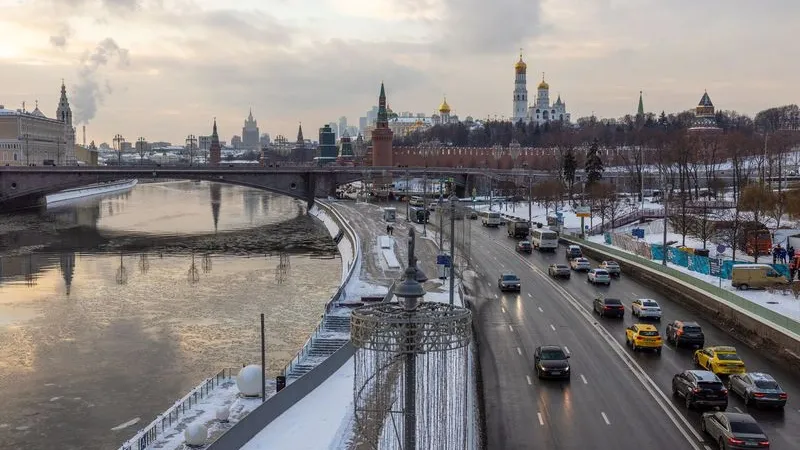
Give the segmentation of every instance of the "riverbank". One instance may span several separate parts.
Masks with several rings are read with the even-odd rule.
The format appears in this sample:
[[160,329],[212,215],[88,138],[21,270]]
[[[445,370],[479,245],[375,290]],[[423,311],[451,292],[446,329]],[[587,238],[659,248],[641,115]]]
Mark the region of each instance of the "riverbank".
[[84,199],[88,197],[99,196],[105,194],[121,192],[129,190],[136,186],[138,182],[136,178],[131,180],[123,180],[106,183],[101,183],[84,186],[77,188],[60,191],[46,196],[46,204],[51,205],[72,200]]

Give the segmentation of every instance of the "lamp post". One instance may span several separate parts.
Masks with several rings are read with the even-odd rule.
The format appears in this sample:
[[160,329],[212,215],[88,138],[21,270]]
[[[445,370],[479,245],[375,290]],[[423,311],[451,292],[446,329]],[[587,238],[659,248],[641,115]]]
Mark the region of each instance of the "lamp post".
[[187,136],[185,141],[185,145],[189,153],[189,165],[192,166],[194,161],[195,149],[197,145],[197,138],[191,134]]
[[424,208],[423,217],[423,229],[422,236],[427,236],[427,225],[429,213],[428,214],[427,195],[427,179],[428,157],[429,150],[427,146],[423,150],[424,154],[425,164],[425,168],[423,176],[423,210]]
[[455,229],[455,223],[456,203],[458,199],[454,192],[449,196],[451,217],[450,232],[450,271],[449,296],[449,303],[452,307],[454,304],[454,288],[455,270],[454,266],[455,262],[455,237],[454,233]]
[[668,215],[668,203],[667,186],[666,175],[662,166],[661,176],[662,180],[662,195],[664,211],[663,241],[662,242],[662,265],[666,267],[667,265],[667,237]]
[[137,148],[137,152],[139,153],[140,159],[140,165],[143,164],[143,157],[145,153],[146,149],[146,141],[144,137],[139,137],[136,144]]
[[409,179],[410,173],[408,170],[405,172],[406,178],[405,188],[406,210],[406,221],[410,221],[409,214],[409,207],[410,203],[409,190]]
[[[412,450],[416,449],[416,360],[417,344],[416,327],[409,319],[405,326],[405,365],[404,369],[405,381],[403,438],[404,442],[403,448]],[[395,290],[395,295],[403,300],[402,306],[408,319],[416,315],[416,311],[419,305],[419,300],[426,294],[423,286],[416,280],[417,270],[415,264],[414,248],[415,244],[415,235],[414,228],[409,228],[408,263],[403,281]]]
[[123,150],[123,144],[125,141],[124,137],[120,134],[116,134],[113,139],[112,142],[115,148],[115,149],[118,153],[118,165],[122,166],[121,162],[122,164],[121,158]]

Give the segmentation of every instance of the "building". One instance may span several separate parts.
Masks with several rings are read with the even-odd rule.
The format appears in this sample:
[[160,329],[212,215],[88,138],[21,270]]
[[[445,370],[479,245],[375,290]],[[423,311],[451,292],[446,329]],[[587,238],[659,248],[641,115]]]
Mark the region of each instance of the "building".
[[235,149],[239,149],[243,147],[242,137],[235,135],[231,138],[231,146]]
[[221,161],[221,146],[219,140],[218,131],[217,129],[216,118],[214,118],[213,127],[211,138],[211,141],[209,149],[209,163],[212,165],[219,165]]
[[0,165],[41,165],[45,164],[66,165],[76,165],[75,148],[75,130],[72,126],[72,115],[66,94],[65,86],[62,81],[61,96],[55,118],[48,118],[40,110],[37,103],[35,109],[30,112],[23,108],[15,110],[6,109],[0,104]]
[[338,150],[336,144],[336,134],[330,124],[328,124],[319,129],[319,155],[316,159],[319,164],[328,164],[336,161],[338,154]]
[[78,165],[98,166],[98,151],[95,145],[94,141],[92,141],[89,146],[77,145],[75,147],[76,161]]
[[363,117],[359,117],[358,134],[361,134],[366,133],[368,125],[368,118],[365,116],[361,116]]
[[269,133],[262,133],[260,137],[260,144],[261,148],[267,147],[269,146],[271,142],[271,138]]
[[244,122],[244,126],[242,130],[242,140],[241,144],[243,148],[251,150],[258,149],[260,148],[260,135],[257,121],[253,118],[252,109],[250,109],[248,117]]
[[371,135],[372,147],[371,157],[373,166],[386,167],[393,166],[392,140],[394,134],[389,127],[389,121],[387,103],[384,85],[382,82],[379,96],[378,115],[377,114],[376,126]]
[[340,164],[348,165],[352,165],[354,161],[355,157],[353,143],[349,134],[346,130],[340,141],[340,146],[339,155],[336,161]]
[[343,137],[346,131],[347,131],[348,125],[347,117],[343,116],[341,116],[338,120],[338,127],[337,136]]
[[337,139],[338,140],[339,135],[340,135],[338,131],[338,124],[335,122],[329,122],[328,125],[330,127],[334,134],[336,140]]
[[512,121],[516,123],[520,121],[542,125],[549,122],[559,121],[560,122],[570,122],[570,113],[567,112],[566,105],[562,100],[559,94],[555,102],[550,103],[549,85],[545,80],[543,72],[542,80],[537,87],[537,94],[533,105],[528,105],[527,79],[526,81],[527,65],[523,60],[522,53],[518,61],[514,66],[515,76],[512,110]]
[[717,122],[715,108],[706,90],[695,110],[695,118],[688,132],[698,132],[709,131],[713,132],[721,130]]

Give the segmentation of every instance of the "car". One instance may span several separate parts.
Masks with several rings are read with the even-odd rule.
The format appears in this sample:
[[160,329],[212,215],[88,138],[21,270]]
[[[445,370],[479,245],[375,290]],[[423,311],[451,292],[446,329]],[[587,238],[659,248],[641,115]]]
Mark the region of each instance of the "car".
[[609,286],[611,282],[611,276],[607,271],[603,269],[599,269],[595,268],[590,270],[587,275],[587,282],[594,284],[604,284],[607,286]]
[[562,277],[567,279],[571,278],[571,271],[569,266],[565,264],[550,264],[548,267],[548,274],[552,277]]
[[519,241],[516,247],[516,251],[522,253],[532,253],[532,245],[530,241]]
[[621,272],[621,267],[616,261],[606,260],[607,261],[602,261],[599,267],[606,270],[610,275],[615,276],[620,276]]
[[566,354],[560,346],[554,345],[543,345],[536,348],[534,352],[534,361],[536,373],[539,378],[570,378],[570,367],[569,360],[570,356]]
[[591,265],[588,259],[580,257],[570,260],[570,265],[572,270],[579,271],[587,271],[587,272],[591,270]]
[[686,370],[673,376],[672,385],[672,396],[684,398],[685,404],[687,409],[691,409],[699,406],[718,408],[724,411],[728,405],[728,391],[719,377],[712,372],[703,370]]
[[701,430],[712,438],[718,445],[720,450],[730,450],[754,448],[763,449],[770,449],[769,439],[754,418],[748,414],[729,412],[706,412],[701,416]]
[[632,349],[634,351],[641,349],[651,349],[660,355],[662,350],[663,341],[657,329],[652,324],[643,324],[639,323],[631,326],[626,329],[626,342]]
[[655,300],[649,299],[637,299],[632,302],[631,307],[633,316],[643,319],[653,319],[659,321],[661,320],[662,311],[659,305]]
[[581,258],[583,255],[580,246],[576,245],[569,245],[566,250],[566,255],[567,259],[571,260],[577,258]]
[[712,346],[694,351],[693,361],[696,365],[711,371],[718,375],[727,375],[745,373],[746,369],[745,365],[738,355],[735,347],[729,346]]
[[521,284],[520,280],[518,276],[512,273],[502,273],[498,280],[498,288],[502,291],[521,291]]
[[665,333],[665,337],[668,343],[671,343],[678,347],[682,345],[696,346],[702,348],[705,342],[704,334],[700,325],[695,322],[676,320],[671,322],[666,326]]
[[593,311],[603,317],[614,317],[623,318],[625,310],[624,306],[620,300],[615,298],[595,298],[593,304]]
[[779,408],[783,408],[787,401],[788,395],[771,375],[765,373],[753,372],[755,373],[734,374],[729,377],[729,386],[731,391],[742,397],[746,406],[769,406]]
[[472,210],[469,214],[469,219],[472,220],[477,220],[478,218],[478,214],[476,211]]

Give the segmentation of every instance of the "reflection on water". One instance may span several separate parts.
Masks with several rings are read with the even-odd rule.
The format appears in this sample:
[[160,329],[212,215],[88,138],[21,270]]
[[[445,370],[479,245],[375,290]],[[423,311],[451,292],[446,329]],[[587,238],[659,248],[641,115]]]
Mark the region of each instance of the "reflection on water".
[[[301,346],[321,315],[326,300],[337,288],[341,265],[324,228],[297,213],[299,202],[257,191],[213,184],[179,182],[137,186],[131,193],[25,216],[0,218],[0,240],[13,246],[0,248],[0,350],[0,448],[52,448],[67,449],[114,448],[134,433],[136,426],[112,432],[113,427],[139,417],[145,424],[202,380],[221,369],[260,360],[259,313],[265,313],[269,373],[274,377]],[[282,243],[272,252],[239,254],[253,242],[264,246]],[[177,225],[194,232],[176,237]],[[133,245],[146,250],[133,252],[125,250]]]

